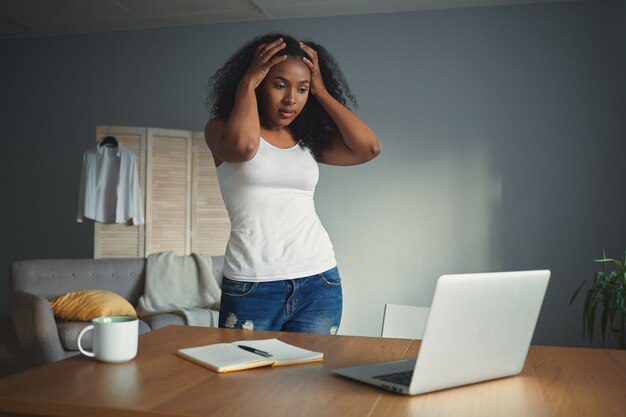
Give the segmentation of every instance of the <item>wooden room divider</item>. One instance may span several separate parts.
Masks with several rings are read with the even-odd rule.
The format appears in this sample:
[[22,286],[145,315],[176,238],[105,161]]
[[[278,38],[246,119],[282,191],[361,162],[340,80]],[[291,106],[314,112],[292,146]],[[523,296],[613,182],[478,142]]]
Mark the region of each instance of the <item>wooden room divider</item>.
[[144,127],[112,126],[96,126],[96,140],[100,141],[104,136],[112,135],[135,155],[144,211],[145,224],[136,226],[130,224],[107,224],[94,222],[94,258],[144,257],[151,253],[171,250],[180,255],[198,252],[210,255],[224,255],[230,232],[230,222],[221,195],[212,156],[205,142],[203,132]]

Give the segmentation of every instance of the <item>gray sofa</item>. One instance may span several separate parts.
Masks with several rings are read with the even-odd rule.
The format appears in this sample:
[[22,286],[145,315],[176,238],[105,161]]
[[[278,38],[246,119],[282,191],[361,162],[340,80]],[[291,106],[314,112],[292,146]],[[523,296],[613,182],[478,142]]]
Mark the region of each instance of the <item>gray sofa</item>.
[[[98,289],[112,291],[126,298],[135,308],[139,298],[143,293],[144,283],[145,258],[110,259],[32,260],[11,262],[11,314],[16,333],[24,355],[23,359],[34,365],[41,365],[79,354],[76,342],[79,331],[90,323],[84,322],[70,322],[54,318],[49,301],[56,297],[75,290]],[[139,334],[170,325],[186,325],[185,317],[175,314],[158,314],[139,321]],[[213,271],[221,289],[224,256],[212,256]],[[91,349],[91,332],[87,332],[81,341],[84,348]]]

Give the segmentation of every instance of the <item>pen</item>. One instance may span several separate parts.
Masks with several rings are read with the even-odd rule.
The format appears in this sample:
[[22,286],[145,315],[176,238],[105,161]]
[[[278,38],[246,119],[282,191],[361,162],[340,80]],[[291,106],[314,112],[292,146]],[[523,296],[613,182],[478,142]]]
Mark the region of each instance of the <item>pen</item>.
[[264,351],[258,350],[254,348],[248,346],[240,345],[236,345],[240,348],[247,351],[266,357],[272,357],[272,354],[269,353]]

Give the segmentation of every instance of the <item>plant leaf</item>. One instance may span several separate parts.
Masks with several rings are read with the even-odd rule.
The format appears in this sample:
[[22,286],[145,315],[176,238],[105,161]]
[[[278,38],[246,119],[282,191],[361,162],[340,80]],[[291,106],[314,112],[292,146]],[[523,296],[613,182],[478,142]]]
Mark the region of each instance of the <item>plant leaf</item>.
[[588,321],[588,317],[590,306],[591,297],[593,294],[593,288],[588,290],[586,295],[585,298],[583,312],[583,340],[586,336],[586,330]]
[[593,307],[590,309],[590,313],[587,319],[588,332],[589,338],[591,343],[593,343],[594,329],[595,315],[596,309],[597,308]]
[[606,334],[606,329],[609,309],[605,306],[602,313],[601,320],[601,328],[602,340],[602,344],[603,348],[605,346]]
[[616,260],[609,258],[603,258],[601,259],[593,259],[594,262],[603,263],[613,262]]
[[602,287],[599,286],[593,289],[593,293],[590,300],[590,312],[588,318],[589,333],[590,335],[590,341],[593,342],[594,329],[595,321],[595,316],[599,301]]
[[595,288],[598,280],[603,281],[604,279],[605,273],[601,271],[599,271],[594,274],[594,277],[592,281],[592,288]]
[[624,347],[624,337],[626,332],[625,328],[626,322],[626,312],[623,312],[621,316],[621,339],[622,347]]
[[614,325],[613,327],[615,316],[615,310],[613,309],[609,309],[608,316],[608,328],[609,332],[608,339],[613,335]]
[[569,303],[570,307],[572,304],[579,292],[587,281],[588,280],[584,280],[580,285],[575,291],[572,296],[570,301]]

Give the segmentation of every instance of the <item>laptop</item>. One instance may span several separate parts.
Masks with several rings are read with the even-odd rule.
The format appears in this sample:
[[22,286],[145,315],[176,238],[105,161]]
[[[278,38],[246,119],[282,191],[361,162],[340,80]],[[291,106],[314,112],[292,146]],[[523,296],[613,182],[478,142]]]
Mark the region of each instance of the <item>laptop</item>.
[[415,395],[518,374],[522,371],[550,276],[550,270],[443,275],[438,279],[426,327],[417,358],[343,368],[331,370],[334,374],[353,379],[401,394]]

